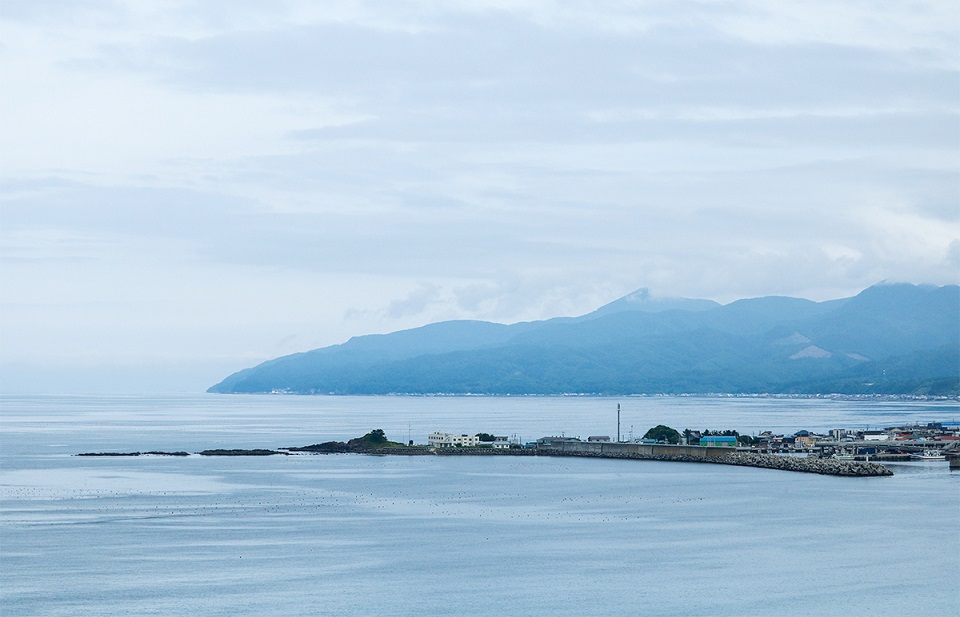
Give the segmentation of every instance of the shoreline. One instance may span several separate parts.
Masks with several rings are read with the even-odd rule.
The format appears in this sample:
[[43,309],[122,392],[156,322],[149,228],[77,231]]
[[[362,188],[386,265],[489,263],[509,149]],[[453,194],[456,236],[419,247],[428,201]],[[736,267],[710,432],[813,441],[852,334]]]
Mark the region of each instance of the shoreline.
[[[942,394],[934,395],[899,393],[724,393],[720,392],[684,393],[625,393],[619,394],[583,392],[547,393],[496,393],[436,392],[396,392],[373,394],[341,393],[333,392],[320,393],[316,392],[275,391],[243,392],[212,392],[208,390],[198,394],[215,396],[292,397],[321,397],[342,398],[358,397],[381,398],[577,398],[622,399],[640,398],[653,399],[680,398],[730,399],[820,400],[853,401],[928,402],[960,402],[960,394]],[[24,394],[34,396],[43,395]]]
[[[881,477],[894,475],[890,469],[879,463],[808,457],[798,457],[735,451],[726,448],[691,446],[649,446],[645,449],[620,447],[634,444],[604,444],[600,447],[570,449],[553,447],[497,449],[487,448],[429,448],[424,446],[372,447],[353,446],[339,442],[329,442],[310,446],[272,449],[219,449],[198,451],[197,456],[274,456],[332,454],[362,454],[382,456],[540,456],[597,458],[717,464],[845,477]],[[81,457],[190,456],[185,452],[152,451],[148,452],[92,452],[76,454]]]

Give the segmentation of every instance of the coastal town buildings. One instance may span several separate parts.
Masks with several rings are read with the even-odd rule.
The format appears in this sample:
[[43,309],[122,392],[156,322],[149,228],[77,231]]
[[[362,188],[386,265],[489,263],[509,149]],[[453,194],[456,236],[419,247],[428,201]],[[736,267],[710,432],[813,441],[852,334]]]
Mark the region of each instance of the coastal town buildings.
[[[821,457],[872,457],[882,455],[887,457],[898,456],[908,457],[924,450],[960,453],[960,424],[931,423],[924,425],[888,427],[880,429],[837,428],[822,432],[800,430],[791,434],[775,434],[771,430],[752,435],[740,435],[734,430],[714,431],[710,430],[696,431],[687,429],[683,433],[684,445],[696,445],[708,447],[721,447],[767,454],[802,454]],[[609,436],[592,435],[584,439],[571,436],[547,436],[525,444],[515,435],[511,438],[484,433],[472,435],[436,431],[428,436],[428,445],[432,448],[466,448],[477,447],[498,449],[546,447],[553,448],[575,443],[599,444],[614,443]],[[639,439],[628,442],[651,445],[657,442],[651,439]]]
[[474,435],[460,434],[453,434],[437,431],[428,435],[428,446],[436,448],[457,447],[473,447],[479,445],[480,441],[478,436]]
[[542,445],[549,446],[554,446],[566,442],[578,442],[582,441],[578,437],[554,436],[540,437],[533,445],[538,446]]
[[801,430],[794,434],[794,447],[799,448],[809,448],[814,446],[814,444],[823,437],[805,430]]
[[702,436],[699,441],[700,446],[731,447],[737,447],[737,438],[733,436],[727,436],[709,435],[707,436]]

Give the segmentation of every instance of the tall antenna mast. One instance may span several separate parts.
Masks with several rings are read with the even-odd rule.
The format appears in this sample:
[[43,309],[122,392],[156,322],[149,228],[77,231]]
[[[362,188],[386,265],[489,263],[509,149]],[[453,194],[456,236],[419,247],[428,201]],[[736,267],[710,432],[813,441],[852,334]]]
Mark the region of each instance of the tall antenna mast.
[[621,407],[619,403],[617,405],[617,441],[619,444],[620,440],[620,415]]

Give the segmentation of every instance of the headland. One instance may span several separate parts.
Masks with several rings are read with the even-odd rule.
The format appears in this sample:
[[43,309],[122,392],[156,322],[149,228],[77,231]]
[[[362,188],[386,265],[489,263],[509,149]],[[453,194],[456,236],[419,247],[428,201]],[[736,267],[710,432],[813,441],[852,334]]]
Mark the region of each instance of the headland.
[[[719,464],[848,477],[877,477],[894,475],[890,469],[882,464],[830,458],[807,457],[744,452],[725,447],[684,445],[570,441],[540,442],[527,447],[508,448],[466,447],[437,448],[419,445],[406,445],[373,438],[369,435],[346,442],[332,441],[305,446],[274,449],[214,449],[197,452],[201,456],[243,456],[353,454],[404,456],[545,456],[602,458]],[[139,452],[118,453],[102,452],[81,453],[76,456],[140,456]],[[173,453],[155,451],[144,454],[169,455]],[[188,453],[176,452],[177,457]]]

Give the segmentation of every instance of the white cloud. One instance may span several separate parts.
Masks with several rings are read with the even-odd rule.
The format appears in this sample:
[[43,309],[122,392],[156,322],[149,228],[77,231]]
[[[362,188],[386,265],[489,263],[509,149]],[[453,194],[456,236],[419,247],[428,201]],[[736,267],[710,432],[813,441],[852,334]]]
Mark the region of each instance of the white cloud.
[[473,318],[513,321],[584,313],[640,286],[660,294],[730,299],[766,294],[841,297],[882,279],[957,283],[960,85],[957,6],[942,2],[577,2],[476,0],[469,2],[130,2],[6,2],[0,28],[0,269],[3,366],[104,366],[175,361],[217,369],[438,319]]
[[810,42],[893,51],[908,51],[927,50],[937,53],[933,60],[956,68],[956,27],[960,19],[960,10],[955,3],[932,0],[923,0],[907,3],[888,0],[857,0],[839,3],[828,0],[801,2],[793,0],[750,0],[737,3],[741,10],[729,12],[719,20],[718,27],[729,34],[768,45],[804,43]]

